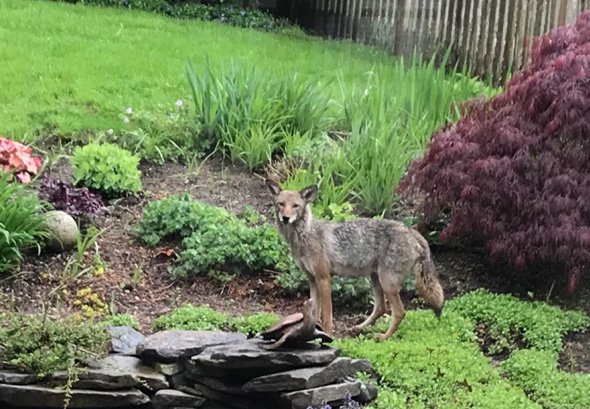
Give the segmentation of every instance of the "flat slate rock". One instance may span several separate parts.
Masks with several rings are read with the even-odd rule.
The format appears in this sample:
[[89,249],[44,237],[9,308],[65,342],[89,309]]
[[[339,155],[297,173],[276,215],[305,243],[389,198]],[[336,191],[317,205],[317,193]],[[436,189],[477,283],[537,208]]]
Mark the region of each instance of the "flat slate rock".
[[111,352],[119,354],[132,356],[136,355],[137,346],[145,339],[144,335],[129,326],[108,326],[107,330],[111,337]]
[[18,385],[25,385],[32,384],[36,382],[38,378],[36,375],[32,374],[23,373],[15,371],[7,370],[3,370],[5,371],[0,371],[0,383]]
[[208,367],[238,369],[261,369],[273,371],[313,366],[326,365],[331,362],[339,356],[340,351],[333,348],[316,344],[308,344],[304,347],[299,349],[284,349],[266,350],[260,347],[263,341],[251,339],[244,342],[228,345],[208,347],[202,353],[191,358],[195,364]]
[[[112,391],[128,389],[132,388],[138,385],[139,381],[131,374],[109,368],[100,368],[98,369],[87,369],[78,375],[78,380],[73,385],[73,389],[89,389],[103,391]],[[66,384],[69,377],[67,371],[61,371],[53,374],[50,377],[44,384],[58,387]]]
[[160,373],[150,366],[144,365],[140,359],[132,356],[114,355],[110,355],[100,361],[101,366],[106,370],[113,370],[132,375],[135,379],[139,379],[141,381],[141,385],[147,385],[152,391],[156,391],[169,388],[169,384],[164,375]]
[[184,407],[185,408],[200,408],[207,401],[202,397],[193,395],[176,390],[169,389],[165,389],[157,392],[152,398],[152,404],[155,409],[163,409]]
[[[65,395],[65,391],[61,389],[40,386],[28,385],[16,385],[0,384],[0,402],[5,404],[12,405],[24,408],[38,408],[41,404],[44,409],[63,408]],[[69,406],[69,408],[74,409],[95,408],[93,409],[108,408],[120,408],[138,406],[143,405],[149,402],[148,396],[136,389],[121,391],[103,391],[81,390],[72,390],[72,394]]]
[[326,403],[343,401],[346,395],[349,394],[353,398],[361,394],[361,387],[362,383],[358,380],[353,382],[347,382],[298,391],[285,393],[281,394],[281,398],[291,402],[291,409],[305,409],[311,406],[315,407]]
[[341,378],[352,376],[361,371],[367,372],[372,369],[371,361],[340,357],[331,362],[329,365],[321,367],[312,367],[280,372],[255,378],[243,385],[242,389],[246,392],[268,392],[291,391],[315,388],[319,386],[327,385]]
[[146,337],[137,347],[136,352],[143,358],[150,358],[165,362],[175,361],[180,358],[193,356],[199,354],[206,348],[211,346],[238,343],[247,339],[246,335],[236,332],[171,330],[169,331],[162,331]]

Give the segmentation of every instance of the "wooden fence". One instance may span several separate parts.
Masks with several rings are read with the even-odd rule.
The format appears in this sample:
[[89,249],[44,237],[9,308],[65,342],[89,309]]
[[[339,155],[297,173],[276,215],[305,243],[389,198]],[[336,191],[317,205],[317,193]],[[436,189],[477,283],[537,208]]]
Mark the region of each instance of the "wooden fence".
[[333,38],[349,39],[378,47],[398,55],[409,55],[415,50],[428,58],[437,50],[445,51],[450,47],[450,62],[469,65],[473,74],[492,78],[496,83],[501,82],[510,69],[520,69],[528,60],[528,53],[532,44],[532,37],[540,35],[562,24],[574,22],[580,11],[590,9],[590,0],[299,0],[294,2],[305,6],[306,21],[302,22],[317,34]]

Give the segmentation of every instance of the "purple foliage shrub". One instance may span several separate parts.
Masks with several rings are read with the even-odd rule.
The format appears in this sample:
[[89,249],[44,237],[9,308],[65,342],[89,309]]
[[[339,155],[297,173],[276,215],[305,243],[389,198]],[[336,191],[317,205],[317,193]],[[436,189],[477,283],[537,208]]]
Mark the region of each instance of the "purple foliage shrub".
[[72,183],[58,179],[52,178],[45,174],[42,183],[39,194],[40,198],[49,202],[58,210],[62,210],[73,216],[90,215],[103,215],[105,212],[105,207],[101,197],[85,188],[74,187]]
[[548,264],[557,267],[567,274],[567,291],[573,293],[583,273],[590,264],[590,12],[582,13],[574,25],[564,26],[534,40],[529,67],[513,75],[504,93],[490,100],[475,100],[463,105],[463,118],[456,124],[435,132],[424,157],[412,163],[398,190],[406,199],[418,190],[426,195],[423,208],[426,222],[436,219],[443,211],[450,211],[449,223],[441,234],[441,240],[463,238],[484,243],[492,259],[510,264],[519,271]]

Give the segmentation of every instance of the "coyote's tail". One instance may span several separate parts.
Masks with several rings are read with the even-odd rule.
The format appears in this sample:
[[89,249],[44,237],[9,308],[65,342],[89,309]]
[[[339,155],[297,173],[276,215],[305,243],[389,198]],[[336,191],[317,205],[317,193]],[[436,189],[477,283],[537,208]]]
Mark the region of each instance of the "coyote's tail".
[[444,303],[444,295],[442,287],[438,279],[438,275],[433,261],[431,257],[431,253],[427,241],[418,232],[414,232],[420,246],[420,261],[415,268],[415,275],[416,289],[418,293],[433,309],[437,317],[441,315]]

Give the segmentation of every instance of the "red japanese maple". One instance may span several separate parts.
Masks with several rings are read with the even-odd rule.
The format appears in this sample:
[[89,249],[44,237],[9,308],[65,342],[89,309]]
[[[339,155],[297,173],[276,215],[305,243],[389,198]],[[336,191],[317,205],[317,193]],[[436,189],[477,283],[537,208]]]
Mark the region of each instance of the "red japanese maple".
[[466,238],[482,240],[493,259],[506,262],[520,270],[548,263],[561,267],[568,276],[567,290],[574,291],[582,274],[590,265],[590,11],[580,15],[576,24],[559,28],[534,40],[531,65],[513,75],[504,93],[488,101],[476,100],[465,105],[463,118],[456,124],[442,129],[435,133],[425,156],[411,164],[409,172],[400,185],[399,192],[408,197],[416,188],[426,194],[424,209],[427,220],[437,218],[443,210],[450,210],[449,222],[440,239]]

